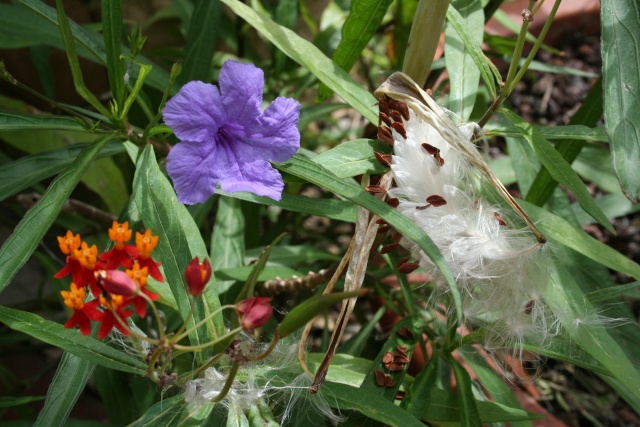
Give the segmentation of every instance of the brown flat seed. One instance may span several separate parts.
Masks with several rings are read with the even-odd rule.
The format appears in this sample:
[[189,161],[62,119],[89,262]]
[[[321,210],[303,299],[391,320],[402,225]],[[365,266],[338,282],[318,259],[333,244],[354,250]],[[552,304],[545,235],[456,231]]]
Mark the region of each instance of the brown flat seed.
[[389,167],[391,166],[392,155],[390,154],[384,154],[376,152],[374,152],[375,158],[383,164]]
[[382,99],[378,101],[379,111],[383,113],[388,116],[390,111],[389,109],[389,105],[387,101],[383,99]]
[[395,382],[391,376],[387,374],[385,374],[385,387],[390,388],[394,387],[395,386]]
[[405,128],[403,124],[399,122],[396,122],[392,123],[392,128],[395,130],[405,139],[407,138],[407,136]]
[[402,101],[398,101],[396,105],[397,109],[401,114],[404,119],[408,121],[410,118],[409,111],[408,107],[406,103]]
[[415,263],[405,263],[398,267],[398,271],[403,274],[408,274],[414,271],[418,268],[419,268],[419,264],[414,262]]
[[373,371],[375,372],[374,373],[377,385],[381,386],[385,386],[386,380],[386,376],[388,375],[377,369]]
[[386,225],[387,223],[384,219],[380,218],[379,218],[374,222],[377,224],[382,225]]
[[391,226],[387,224],[386,225],[382,225],[378,228],[377,233],[378,234],[384,233],[389,231],[391,228]]
[[500,225],[503,226],[508,226],[507,222],[500,216],[498,212],[494,212],[494,216],[497,220]]
[[396,347],[396,352],[406,355],[407,353],[408,347],[403,345],[399,345],[397,346]]
[[402,363],[404,364],[409,363],[410,360],[406,354],[395,354],[394,357],[394,363]]
[[371,194],[386,194],[387,191],[382,187],[378,185],[370,185],[366,187],[365,186],[365,190]]
[[431,206],[432,205],[422,205],[420,206],[416,206],[415,210],[424,210]]
[[535,302],[536,301],[532,300],[528,302],[525,307],[525,314],[530,315],[533,310]]
[[385,353],[383,356],[382,363],[384,364],[388,364],[393,363],[394,359],[394,355],[390,352],[385,352]]
[[386,202],[388,205],[394,208],[397,208],[399,205],[399,199],[397,198],[389,198]]
[[396,371],[400,371],[403,370],[405,365],[404,364],[396,363],[392,363],[388,368],[388,370],[392,372]]
[[404,264],[409,260],[410,256],[408,256],[400,259],[396,265],[396,268],[398,268],[402,265]]
[[377,137],[379,140],[393,145],[394,144],[394,140],[391,132],[389,128],[385,126],[379,126],[378,128]]
[[434,158],[439,166],[443,166],[444,164],[444,159],[440,156],[439,152],[435,154],[434,153]]
[[392,110],[396,110],[397,108],[397,101],[393,99],[390,98],[388,102],[389,104],[389,108]]
[[423,143],[422,146],[427,152],[430,155],[434,155],[440,152],[440,151],[438,148],[427,143]]
[[380,251],[381,254],[385,254],[390,252],[397,248],[399,245],[399,243],[392,243],[382,247]]
[[412,339],[414,336],[411,330],[410,330],[406,327],[403,326],[396,331],[396,335],[397,335],[402,338],[405,338]]
[[446,200],[442,197],[438,195],[432,195],[426,198],[426,202],[435,207],[439,207],[447,204]]
[[392,122],[390,118],[387,114],[382,111],[380,111],[379,114],[379,118],[381,122],[383,122],[389,126],[391,126]]
[[391,119],[393,119],[393,121],[402,123],[403,121],[401,113],[398,111],[395,110],[391,112]]
[[402,234],[398,232],[396,232],[391,236],[391,240],[396,241],[396,240],[400,240],[402,238]]

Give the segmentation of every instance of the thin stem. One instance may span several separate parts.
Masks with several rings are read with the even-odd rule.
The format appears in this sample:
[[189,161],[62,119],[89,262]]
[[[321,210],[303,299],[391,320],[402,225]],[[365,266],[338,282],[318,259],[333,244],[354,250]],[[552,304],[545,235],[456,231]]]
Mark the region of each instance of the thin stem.
[[273,338],[271,343],[264,353],[258,356],[253,357],[249,356],[245,356],[246,361],[259,361],[264,359],[270,355],[270,354],[276,346],[279,340],[279,335],[276,333]]
[[[183,333],[178,332],[177,335],[172,338],[170,342],[172,343],[176,343],[184,338],[207,322],[219,312],[225,309],[234,309],[237,307],[234,305],[224,305],[219,308],[211,313],[206,317]],[[195,303],[195,300],[192,305],[190,314],[193,310],[193,307]],[[187,321],[185,319],[185,324],[182,325],[185,326]],[[181,329],[185,329],[182,326]]]
[[[523,16],[523,23],[521,27],[520,32],[516,41],[516,45],[514,51],[510,65],[507,76],[505,80],[505,88],[509,88],[512,80],[516,73],[517,68],[521,57],[526,38],[527,33],[530,20]],[[529,11],[536,2],[529,0]]]
[[139,334],[132,330],[128,325],[112,307],[108,306],[109,309],[114,316],[115,320],[129,333],[132,338],[138,339],[152,344],[158,347],[163,341],[156,339],[147,337]]
[[154,351],[149,359],[147,371],[147,375],[154,383],[159,383],[159,381],[155,371],[155,365],[161,354],[164,348],[159,345]]
[[240,365],[236,361],[233,365],[228,375],[227,379],[223,388],[217,396],[210,401],[215,403],[220,401],[225,398],[232,385]]
[[[179,330],[175,332],[175,338],[179,337],[183,333],[186,328],[189,319],[192,315],[196,304],[195,296],[192,296],[191,299],[190,311],[189,312],[185,318],[185,319]],[[179,338],[178,340],[175,341],[179,341]]]
[[157,322],[158,327],[158,331],[160,338],[160,342],[165,342],[166,338],[164,331],[164,326],[162,323],[161,318],[157,309],[153,301],[147,295],[140,291],[139,290],[138,295],[145,299],[149,303],[151,307]]
[[232,330],[226,334],[217,339],[202,345],[194,346],[186,346],[175,344],[170,345],[176,349],[180,350],[189,351],[193,351],[191,352],[202,350],[209,347],[213,346],[221,342],[240,333],[244,329],[241,327]]

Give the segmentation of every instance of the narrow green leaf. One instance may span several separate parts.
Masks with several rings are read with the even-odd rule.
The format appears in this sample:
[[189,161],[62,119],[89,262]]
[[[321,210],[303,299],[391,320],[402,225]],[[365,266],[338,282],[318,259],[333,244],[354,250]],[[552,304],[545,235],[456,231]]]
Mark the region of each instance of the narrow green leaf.
[[399,64],[403,64],[405,55],[409,42],[409,37],[414,16],[417,8],[418,2],[414,0],[398,0],[396,3],[396,10],[394,18],[393,44],[395,56],[393,63],[393,68],[398,70]]
[[[184,394],[179,394],[176,396],[162,399],[150,408],[138,419],[129,425],[129,427],[154,427],[158,426],[175,427],[182,425],[184,420],[189,417],[188,406],[184,399]],[[210,408],[214,405],[204,405]]]
[[277,206],[289,211],[321,216],[340,221],[351,222],[355,222],[356,208],[350,203],[339,200],[331,199],[322,199],[296,195],[283,194],[281,201],[277,202],[270,198],[256,195],[252,193],[243,192],[226,193],[218,188],[215,193],[225,196],[269,206]]
[[[449,75],[450,91],[449,109],[458,116],[459,120],[463,123],[468,121],[474,106],[479,85],[481,64],[477,65],[457,31],[450,22],[445,29],[445,63]],[[453,0],[449,8],[458,12],[463,23],[462,27],[466,33],[467,43],[472,45],[474,50],[479,51],[482,44],[484,31],[484,13],[481,2],[473,0]],[[493,85],[488,87],[493,97],[495,89]]]
[[[534,130],[538,132],[541,136],[548,140],[559,140],[567,139],[568,144],[580,144],[576,141],[603,142],[609,143],[609,139],[603,126],[590,127],[582,125],[552,126],[538,126],[534,125]],[[495,135],[513,137],[519,137],[521,133],[502,128],[485,128],[487,136],[493,136]],[[561,141],[556,144],[556,149],[560,151],[559,145]]]
[[198,0],[196,4],[190,21],[181,73],[178,77],[178,81],[182,84],[193,80],[210,81],[212,73],[212,62],[217,40],[217,35],[220,25],[220,17],[222,10],[222,5],[219,0]]
[[461,365],[452,357],[447,357],[448,360],[452,367],[456,381],[456,385],[459,405],[460,409],[460,422],[462,427],[481,427],[482,423],[476,401],[473,396],[471,379],[465,368]]
[[[344,70],[348,72],[352,67],[360,56],[363,49],[364,49],[380,26],[387,10],[392,0],[351,0],[350,12],[342,27],[342,37],[333,55],[332,59],[334,63]],[[321,102],[326,100],[333,93],[325,84],[321,84],[318,91],[318,101]]]
[[640,265],[609,246],[595,239],[585,232],[577,228],[566,220],[549,212],[544,209],[523,201],[518,201],[546,236],[553,240],[573,249],[600,264],[633,277],[640,280]]
[[[60,172],[70,165],[79,155],[84,150],[92,145],[92,143],[80,143],[63,148],[44,152],[23,157],[15,161],[0,165],[0,200],[3,200],[43,180]],[[104,147],[96,156],[96,159],[100,158],[109,157],[123,152],[124,148],[121,142],[109,141]]]
[[135,359],[123,352],[115,349],[94,338],[83,336],[79,331],[66,328],[58,323],[46,320],[41,317],[31,313],[23,311],[0,306],[0,321],[12,329],[22,332],[39,340],[67,351],[79,357],[108,368],[141,375],[146,372],[146,366],[143,361]]
[[[244,267],[240,267],[226,268],[215,270],[216,274],[216,279],[220,279],[238,281],[247,281],[252,273],[254,268],[250,266],[246,266]],[[276,266],[267,266],[259,273],[257,280],[260,281],[272,280],[277,277],[284,278],[290,278],[294,275],[299,275],[301,273],[288,267]]]
[[124,79],[126,68],[124,61],[121,57],[122,53],[121,42],[123,18],[122,5],[122,0],[102,0],[102,17],[104,44],[106,49],[107,59],[107,69],[109,82],[112,94],[117,106],[122,108],[125,96],[125,84]]
[[597,291],[590,292],[586,295],[588,299],[591,303],[595,303],[609,300],[618,298],[618,297],[626,295],[631,291],[636,289],[640,287],[640,281],[636,281],[631,283],[623,285],[618,285],[597,290]]
[[87,382],[94,371],[95,365],[92,361],[81,358],[66,351],[62,356],[54,377],[48,389],[46,400],[43,408],[39,413],[34,426],[47,426],[64,425],[68,417],[78,398],[84,389]]
[[237,0],[221,0],[235,13],[246,21],[278,48],[291,58],[306,68],[372,123],[377,123],[378,115],[375,106],[377,102],[373,95],[356,82],[343,70],[338,67],[315,46],[302,38],[292,31],[277,24],[269,18],[257,12]]
[[283,233],[274,239],[272,243],[265,248],[255,263],[251,268],[251,272],[241,290],[238,294],[235,302],[238,303],[243,300],[254,296],[254,290],[260,274],[264,268],[268,260],[272,250],[287,233]]
[[353,182],[341,180],[328,170],[308,159],[295,155],[290,161],[275,165],[280,170],[299,177],[329,190],[338,195],[354,202],[383,218],[397,230],[420,246],[440,270],[449,285],[459,323],[462,319],[461,298],[449,266],[444,260],[437,247],[430,238],[411,221],[385,203],[377,199]]
[[[581,107],[574,115],[571,119],[570,126],[564,127],[549,127],[549,129],[559,129],[548,133],[557,132],[563,128],[573,128],[575,133],[580,133],[591,126],[595,126],[602,117],[602,83],[599,81],[593,85]],[[539,170],[527,197],[530,202],[540,206],[544,205],[551,196],[554,190],[557,186],[557,181],[553,179],[548,169],[544,167]],[[577,158],[584,146],[584,142],[572,140],[572,136],[567,136],[565,140],[558,141],[554,147],[566,161],[571,164]],[[608,136],[603,131],[604,142],[608,142]],[[596,129],[604,130],[602,126]],[[531,197],[529,200],[529,193]]]
[[419,419],[414,416],[383,397],[368,393],[363,393],[360,389],[343,384],[325,381],[322,388],[328,390],[330,396],[333,396],[337,402],[332,402],[333,399],[329,399],[329,405],[335,405],[341,409],[349,409],[358,411],[368,417],[393,427],[424,427],[424,425]]
[[[386,306],[382,306],[375,313],[358,331],[357,333],[350,338],[338,348],[338,353],[354,356],[360,356],[367,342],[375,330],[379,322],[387,310]],[[332,361],[331,367],[333,369],[335,361]]]
[[314,157],[312,161],[321,165],[332,172],[340,178],[346,178],[366,174],[382,174],[390,169],[377,160],[374,153],[388,154],[392,152],[392,147],[388,144],[377,140],[365,139],[359,139],[343,143],[330,150],[324,152]]
[[59,116],[40,116],[10,112],[0,111],[0,131],[27,130],[39,129],[48,130],[59,130],[82,131],[86,130],[80,121],[71,117]]
[[0,249],[0,292],[7,286],[13,277],[29,258],[49,228],[56,218],[62,207],[86,170],[111,136],[102,136],[82,151],[69,167],[54,180],[40,200],[29,210]]
[[[564,329],[570,337],[573,343],[579,346],[607,369],[610,373],[636,402],[640,401],[640,374],[619,346],[611,337],[603,326],[589,322],[590,316],[598,315],[595,308],[589,303],[572,276],[566,271],[559,261],[552,273],[552,280],[545,293],[545,300],[557,316],[561,319]],[[640,411],[636,404],[633,409]],[[627,400],[632,406],[634,401]]]
[[[208,307],[205,307],[201,299],[196,300],[193,315],[187,319],[193,300],[187,292],[187,287],[184,271],[191,260],[197,256],[201,260],[207,257],[207,250],[197,226],[185,206],[178,203],[173,187],[158,166],[152,146],[149,145],[144,149],[137,162],[133,185],[133,197],[140,212],[144,225],[160,238],[154,254],[162,264],[165,277],[164,287],[170,289],[182,318],[191,326],[206,317],[208,308],[212,311],[220,307],[215,280],[213,276],[204,293]],[[190,338],[192,346],[209,342],[209,334],[204,326],[191,333]],[[223,325],[221,315],[215,317],[213,321],[217,332],[221,332]],[[202,358],[206,356],[202,354],[197,355]]]
[[423,415],[431,405],[431,393],[436,389],[439,367],[441,363],[441,359],[439,355],[433,354],[431,358],[426,362],[426,366],[417,374],[400,406],[417,417],[423,418]]
[[46,396],[22,396],[18,397],[12,396],[4,396],[0,398],[0,408],[7,408],[21,405],[42,400],[44,400]]
[[478,43],[474,43],[475,37],[467,33],[465,20],[455,8],[449,7],[446,17],[449,23],[454,28],[463,44],[466,51],[475,63],[486,86],[489,90],[492,98],[496,98],[496,85],[502,81],[501,75],[497,69],[482,52]]
[[86,101],[94,107],[99,112],[106,117],[112,117],[111,113],[103,106],[96,96],[92,94],[86,86],[83,77],[75,47],[74,39],[69,22],[64,10],[62,0],[56,0],[57,12],[60,32],[62,37],[76,92]]
[[602,225],[612,232],[615,232],[611,224],[600,208],[596,204],[586,188],[584,184],[573,170],[570,165],[550,143],[534,130],[531,125],[512,112],[502,109],[502,114],[509,119],[535,152],[539,160],[549,171],[553,179],[566,186],[573,194],[579,202],[581,207]]
[[[219,197],[218,206],[211,241],[210,257],[212,270],[216,272],[217,278],[220,279],[219,272],[222,268],[240,267],[244,265],[245,247],[244,239],[245,227],[245,223],[239,199],[227,197]],[[219,293],[225,293],[235,281],[228,281],[218,280],[217,283]]]
[[613,164],[624,192],[632,201],[638,202],[640,195],[640,127],[640,111],[640,5],[636,0],[602,0],[601,5],[602,50],[604,89],[604,104],[605,122],[611,142]]

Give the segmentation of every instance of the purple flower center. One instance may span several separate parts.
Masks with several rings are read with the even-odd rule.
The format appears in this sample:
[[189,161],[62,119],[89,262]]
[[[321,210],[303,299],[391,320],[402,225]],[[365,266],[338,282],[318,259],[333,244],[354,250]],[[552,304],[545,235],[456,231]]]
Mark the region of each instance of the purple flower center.
[[227,147],[232,147],[234,143],[243,130],[243,128],[240,124],[234,123],[226,123],[221,126],[217,130],[215,138],[217,143],[221,144]]

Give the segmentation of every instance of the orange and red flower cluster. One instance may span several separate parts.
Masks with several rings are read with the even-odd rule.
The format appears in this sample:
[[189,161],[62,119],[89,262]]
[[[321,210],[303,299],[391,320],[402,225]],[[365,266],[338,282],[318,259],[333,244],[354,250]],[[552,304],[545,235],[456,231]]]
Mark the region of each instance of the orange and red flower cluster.
[[[109,238],[116,243],[113,249],[99,254],[96,244],[89,247],[86,242],[82,242],[79,234],[74,235],[70,230],[64,236],[58,237],[59,247],[66,256],[66,265],[53,277],[61,278],[71,275],[72,281],[69,291],[61,291],[65,304],[75,312],[64,326],[71,329],[77,325],[85,336],[91,332],[91,321],[101,322],[97,338],[102,339],[115,327],[125,335],[130,335],[125,320],[135,312],[125,309],[131,305],[141,317],[145,316],[147,299],[156,300],[160,297],[146,288],[148,274],[159,282],[165,281],[159,269],[160,264],[152,259],[151,253],[158,243],[158,236],[152,236],[151,230],[146,230],[145,234],[136,233],[136,246],[125,243],[132,238],[132,231],[128,226],[128,222],[120,223],[114,221],[109,231]],[[95,298],[89,302],[85,302],[87,286]],[[121,266],[125,271],[118,270]]]

